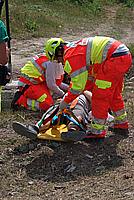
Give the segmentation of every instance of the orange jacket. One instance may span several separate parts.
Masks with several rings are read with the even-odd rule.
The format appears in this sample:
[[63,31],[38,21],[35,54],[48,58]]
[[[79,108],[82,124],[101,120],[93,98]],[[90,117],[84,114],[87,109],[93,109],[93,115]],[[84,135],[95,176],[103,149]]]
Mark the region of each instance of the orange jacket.
[[71,84],[72,84],[69,90],[64,99],[65,103],[69,103],[85,90],[89,86],[89,88],[93,88],[90,85],[91,81],[90,80],[88,84],[88,78],[95,78],[95,74],[97,73],[97,69],[101,63],[105,62],[105,60],[110,58],[113,53],[121,53],[119,52],[127,53],[129,52],[128,48],[120,42],[112,38],[107,37],[95,36],[96,37],[91,37],[82,39],[78,41],[68,43],[65,47],[64,60],[64,70],[70,75],[71,79]]

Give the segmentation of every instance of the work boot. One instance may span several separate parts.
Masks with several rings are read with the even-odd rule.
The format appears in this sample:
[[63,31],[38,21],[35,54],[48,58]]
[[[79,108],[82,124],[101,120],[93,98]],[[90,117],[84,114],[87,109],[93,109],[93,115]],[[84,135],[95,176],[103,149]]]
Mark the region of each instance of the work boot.
[[15,94],[11,103],[11,109],[14,111],[18,111],[20,107],[17,103],[18,100],[22,94],[22,92],[21,91],[17,91]]
[[85,131],[81,131],[78,125],[75,124],[71,122],[68,124],[68,132],[64,132],[61,134],[61,138],[66,141],[70,141],[74,142],[82,140],[84,137],[85,139],[86,132]]
[[33,125],[28,125],[27,127],[29,130],[30,131],[34,134],[38,134],[39,132],[39,128],[37,126]]
[[114,133],[118,135],[118,133],[121,137],[122,136],[126,138],[129,137],[129,130],[127,129],[118,128],[114,128],[113,130],[113,134]]
[[112,127],[108,127],[108,131],[110,131],[114,133],[115,134],[119,134],[120,136],[124,136],[125,138],[129,137],[129,132],[128,128],[122,128]]
[[25,125],[21,123],[17,122],[13,122],[12,126],[14,131],[19,134],[19,135],[24,136],[31,139],[36,139],[39,132],[39,128],[37,126],[33,125]]
[[61,138],[66,141],[78,141],[88,139],[101,139],[105,138],[106,134],[106,133],[105,129],[101,134],[94,134],[89,131],[90,132],[86,131],[88,132],[77,130],[72,130],[74,131],[69,130],[68,132],[64,132],[61,134]]
[[80,129],[81,128],[77,127],[79,126],[73,123],[69,123],[68,126],[68,131],[76,131]]
[[79,141],[84,139],[86,135],[86,132],[85,131],[75,130],[71,131],[71,130],[67,132],[62,132],[61,134],[61,138],[65,141],[70,141],[74,142]]

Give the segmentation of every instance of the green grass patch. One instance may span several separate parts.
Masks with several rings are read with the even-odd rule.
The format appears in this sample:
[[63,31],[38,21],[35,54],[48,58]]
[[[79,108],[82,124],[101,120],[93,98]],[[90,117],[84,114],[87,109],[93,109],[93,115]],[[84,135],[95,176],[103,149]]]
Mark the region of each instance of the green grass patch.
[[21,38],[40,37],[44,37],[58,34],[62,34],[64,32],[72,30],[77,32],[82,27],[86,29],[92,29],[96,23],[100,23],[101,19],[104,15],[102,4],[100,0],[90,1],[82,1],[84,2],[76,1],[65,1],[61,0],[57,1],[51,1],[53,0],[48,1],[38,0],[39,1],[31,0],[27,1],[23,0],[12,0],[9,2],[10,14],[10,18],[12,37]]
[[134,44],[129,44],[129,46],[128,46],[133,57],[134,57]]
[[[63,35],[68,34],[72,35],[79,32],[80,34],[84,32],[90,31],[99,35],[105,35],[113,37],[120,39],[125,27],[130,27],[133,22],[134,17],[133,14],[133,0],[74,0],[27,0],[10,0],[9,3],[10,25],[11,33],[12,38],[25,39],[30,39],[33,37],[59,37]],[[5,12],[3,9],[2,17],[5,21]],[[101,29],[98,28],[101,27]]]

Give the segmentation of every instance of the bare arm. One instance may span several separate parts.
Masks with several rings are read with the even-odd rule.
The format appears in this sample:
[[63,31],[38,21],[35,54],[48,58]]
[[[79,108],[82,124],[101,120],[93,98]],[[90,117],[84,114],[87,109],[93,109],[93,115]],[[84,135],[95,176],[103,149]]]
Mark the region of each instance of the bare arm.
[[3,65],[7,64],[8,60],[8,54],[6,44],[6,42],[1,42],[0,45],[0,64]]
[[8,53],[7,42],[9,38],[8,37],[5,25],[0,19],[0,64],[4,66],[6,63],[7,65],[8,59]]

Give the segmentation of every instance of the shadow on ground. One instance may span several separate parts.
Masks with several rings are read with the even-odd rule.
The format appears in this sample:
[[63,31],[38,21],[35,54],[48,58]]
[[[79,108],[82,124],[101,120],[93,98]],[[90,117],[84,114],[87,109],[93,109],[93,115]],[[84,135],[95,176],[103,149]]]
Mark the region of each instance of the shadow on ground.
[[45,181],[56,182],[61,182],[71,181],[76,179],[80,176],[99,176],[109,170],[114,170],[114,168],[118,168],[119,166],[123,165],[123,159],[117,152],[117,147],[121,140],[126,139],[122,136],[116,135],[112,135],[102,140],[96,140],[82,141],[75,143],[58,143],[54,142],[50,143],[36,141],[32,144],[31,140],[29,144],[25,144],[22,146],[20,146],[13,151],[19,154],[26,153],[28,150],[28,146],[33,147],[29,150],[39,151],[39,148],[43,150],[38,152],[40,153],[34,157],[30,163],[24,166],[27,174],[30,178],[39,180],[40,179]]

